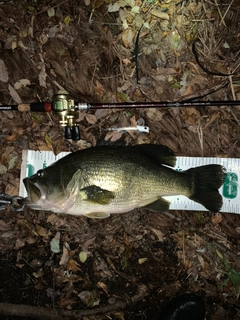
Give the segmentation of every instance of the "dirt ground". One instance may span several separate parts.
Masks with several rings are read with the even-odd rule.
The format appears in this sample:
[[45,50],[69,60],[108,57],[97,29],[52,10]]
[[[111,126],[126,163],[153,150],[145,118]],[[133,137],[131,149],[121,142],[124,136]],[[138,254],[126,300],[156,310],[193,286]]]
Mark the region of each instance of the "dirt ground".
[[[160,311],[171,298],[184,293],[196,293],[206,302],[206,320],[240,319],[240,218],[238,214],[194,211],[171,211],[164,213],[152,213],[142,209],[101,220],[96,220],[27,209],[16,213],[8,206],[0,212],[0,308],[1,320],[40,318],[49,319],[156,319]],[[54,0],[0,1],[0,105],[50,101],[59,90],[66,90],[76,101],[90,103],[117,103],[132,102],[240,100],[239,77],[240,49],[240,8],[238,0],[195,1],[111,0],[58,1]],[[240,158],[240,107],[228,105],[195,107],[193,103],[192,107],[154,108],[116,108],[82,111],[77,114],[81,137],[80,141],[66,140],[57,113],[20,112],[8,110],[0,111],[0,192],[18,196],[22,155],[24,149],[53,151],[56,155],[62,151],[73,151],[96,145],[99,140],[122,141],[128,145],[151,143],[167,145],[178,156]],[[149,133],[108,131],[111,127],[126,127],[144,125],[149,127]],[[53,239],[59,240],[60,252],[53,252],[51,245]]]

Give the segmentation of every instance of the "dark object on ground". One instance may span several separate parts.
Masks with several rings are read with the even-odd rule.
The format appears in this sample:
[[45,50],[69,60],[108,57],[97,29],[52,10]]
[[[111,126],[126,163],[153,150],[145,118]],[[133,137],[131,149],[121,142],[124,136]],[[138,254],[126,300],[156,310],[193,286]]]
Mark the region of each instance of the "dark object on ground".
[[185,295],[178,296],[170,301],[164,309],[161,314],[158,320],[193,320],[191,319],[198,320],[202,320],[204,319],[205,311],[205,306],[203,301],[200,297],[193,294],[183,294]]

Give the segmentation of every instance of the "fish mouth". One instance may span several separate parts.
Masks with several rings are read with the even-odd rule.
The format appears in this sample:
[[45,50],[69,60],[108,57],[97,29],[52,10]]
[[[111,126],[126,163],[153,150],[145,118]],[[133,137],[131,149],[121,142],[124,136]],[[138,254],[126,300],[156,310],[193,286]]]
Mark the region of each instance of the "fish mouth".
[[43,197],[44,191],[43,193],[43,188],[41,187],[35,182],[30,178],[24,178],[23,181],[25,187],[28,194],[29,195],[25,198],[21,200],[21,204],[24,204],[32,207],[33,206],[35,205],[36,206],[39,201]]

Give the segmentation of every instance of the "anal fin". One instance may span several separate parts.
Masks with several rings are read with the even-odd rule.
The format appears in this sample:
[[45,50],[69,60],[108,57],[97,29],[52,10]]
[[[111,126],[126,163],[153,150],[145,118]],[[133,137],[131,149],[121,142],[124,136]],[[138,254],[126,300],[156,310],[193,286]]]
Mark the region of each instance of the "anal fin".
[[155,201],[151,203],[150,203],[143,207],[141,208],[147,209],[151,211],[158,212],[164,212],[169,210],[170,202],[165,199],[161,197],[159,198],[157,198],[159,199]]

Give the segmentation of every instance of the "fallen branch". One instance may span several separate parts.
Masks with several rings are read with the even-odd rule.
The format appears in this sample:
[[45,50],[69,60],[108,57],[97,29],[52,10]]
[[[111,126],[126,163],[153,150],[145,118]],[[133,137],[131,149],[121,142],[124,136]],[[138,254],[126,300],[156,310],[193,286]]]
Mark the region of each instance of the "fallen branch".
[[90,316],[100,314],[102,314],[125,309],[129,306],[135,304],[143,299],[147,294],[147,289],[145,285],[141,285],[138,289],[138,293],[127,301],[122,301],[115,304],[100,308],[91,309],[83,310],[70,310],[72,311],[67,310],[46,308],[32,306],[12,304],[8,303],[0,303],[0,315],[26,317],[38,319],[55,320],[65,319],[69,319],[73,320],[76,319],[80,319],[84,316]]

